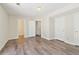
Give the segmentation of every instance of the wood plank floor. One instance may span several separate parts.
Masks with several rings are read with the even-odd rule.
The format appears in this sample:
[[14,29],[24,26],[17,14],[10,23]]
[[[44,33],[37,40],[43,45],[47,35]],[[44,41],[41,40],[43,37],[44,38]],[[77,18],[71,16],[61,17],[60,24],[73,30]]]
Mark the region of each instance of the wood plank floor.
[[0,55],[79,55],[79,47],[77,47],[73,45],[68,44],[62,41],[55,39],[57,40],[48,40],[38,37],[30,37],[32,38],[27,38],[25,44],[24,42],[24,46],[19,48],[17,44],[16,40],[9,40],[3,49],[0,53]]

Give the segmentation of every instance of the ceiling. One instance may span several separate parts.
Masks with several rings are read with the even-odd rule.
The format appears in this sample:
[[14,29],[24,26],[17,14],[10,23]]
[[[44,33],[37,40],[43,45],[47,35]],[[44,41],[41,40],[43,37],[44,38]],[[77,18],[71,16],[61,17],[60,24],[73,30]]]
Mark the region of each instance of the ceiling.
[[[20,16],[28,17],[33,18],[37,18],[42,17],[46,15],[51,13],[52,12],[53,12],[59,9],[69,5],[68,3],[20,3],[20,5],[16,5],[16,3],[4,3],[2,4],[1,4],[5,9],[8,13],[9,15]],[[37,10],[38,7],[40,7],[40,11]]]

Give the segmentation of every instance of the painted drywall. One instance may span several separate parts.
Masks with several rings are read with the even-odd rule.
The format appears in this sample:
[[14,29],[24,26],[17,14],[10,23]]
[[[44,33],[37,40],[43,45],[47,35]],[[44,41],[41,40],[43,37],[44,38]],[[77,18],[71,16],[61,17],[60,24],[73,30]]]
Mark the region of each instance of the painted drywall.
[[79,45],[79,12],[75,13],[73,15],[73,27],[74,31],[73,29],[74,37],[74,42],[72,43],[76,43],[74,44]]
[[46,17],[42,19],[41,22],[41,37],[49,40],[50,38],[49,33],[50,35],[49,28],[49,21],[48,17]]
[[55,22],[54,18],[50,17],[49,20],[49,34],[50,40],[55,38]]
[[8,15],[5,10],[5,9],[0,6],[0,51],[2,49],[8,40]]
[[54,20],[55,24],[54,22],[55,26],[54,29],[55,27],[55,39],[60,39],[61,40],[65,39],[65,17],[63,16],[57,16],[59,17],[55,17]]
[[28,22],[30,22],[25,19],[24,22],[24,31],[25,37],[26,37],[30,36],[28,35],[29,31],[29,26],[28,28],[29,24]]
[[18,26],[17,28],[18,24],[18,18],[15,16],[9,16],[9,39],[13,39],[18,38]]
[[24,25],[25,29],[25,37],[31,37],[35,36],[35,21],[33,20],[25,20],[24,24],[25,22],[25,27]]
[[[79,8],[79,5],[77,4],[71,4],[67,6],[54,11],[54,12],[49,13],[47,16],[51,17],[49,16],[54,17],[58,15],[66,13],[66,14],[74,12],[79,10],[79,9],[76,8]],[[74,9],[75,9],[75,10],[74,11]]]
[[[71,4],[71,5],[60,9],[55,11],[56,12],[52,12],[46,16],[45,15],[42,21],[42,28],[41,26],[42,30],[41,28],[42,32],[41,30],[42,37],[49,40],[54,39],[58,39],[68,42],[72,44],[73,40],[72,41],[73,36],[73,33],[70,31],[74,31],[72,30],[73,28],[73,21],[72,20],[73,16],[70,15],[76,12],[79,12],[79,5],[77,4]],[[71,36],[72,38],[70,38]],[[55,19],[56,19],[56,20],[55,21]],[[57,23],[58,23],[58,24],[57,25]],[[68,24],[67,25],[67,23],[68,23]],[[70,34],[69,35],[69,33],[70,33]]]
[[[53,18],[52,21],[54,20],[54,22],[49,22],[49,27],[52,27],[52,28],[50,28],[50,31],[49,31],[50,34],[51,32],[53,33],[54,32],[54,37],[55,39],[58,39],[66,42],[70,44],[73,44],[73,45],[79,45],[79,23],[78,22],[79,22],[79,11],[77,9],[79,8],[73,9],[72,12],[70,11],[67,12],[67,13],[65,12],[63,14],[57,15],[53,17],[52,15],[52,18]],[[53,38],[51,38],[51,36],[49,35],[50,38],[53,39]],[[54,27],[54,31],[52,29]],[[69,14],[68,12],[70,12]],[[51,19],[48,19],[51,20]],[[54,24],[51,23],[54,23]],[[51,18],[49,17],[49,18]],[[53,26],[53,25],[55,25]],[[77,10],[77,11],[76,10]],[[74,11],[74,12],[73,11]],[[53,34],[52,34],[53,35]]]
[[[9,16],[9,39],[14,39],[18,38],[19,33],[18,32],[18,23],[19,17],[15,16]],[[25,37],[30,37],[35,36],[35,21],[29,20],[25,18],[23,19],[24,21],[24,31]]]
[[73,29],[74,31],[73,26],[73,15],[72,14],[68,14],[67,16],[66,14],[65,21],[65,39],[63,41],[67,42],[71,44],[74,42],[74,36]]

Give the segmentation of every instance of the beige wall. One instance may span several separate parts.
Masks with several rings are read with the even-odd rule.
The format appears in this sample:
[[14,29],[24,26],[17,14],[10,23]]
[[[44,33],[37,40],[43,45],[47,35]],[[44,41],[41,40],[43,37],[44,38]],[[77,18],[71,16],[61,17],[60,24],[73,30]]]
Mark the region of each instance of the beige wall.
[[15,16],[9,16],[9,39],[13,39],[18,38],[18,26],[17,28],[18,24],[18,18]]
[[[18,38],[19,33],[18,30],[18,23],[19,17],[15,16],[9,16],[9,39],[14,39]],[[23,18],[24,22],[24,31],[25,37],[30,37],[35,36],[35,21],[30,20],[25,18]]]
[[48,17],[46,17],[42,19],[41,22],[41,37],[49,40],[50,38],[50,29],[48,28],[50,28],[49,24],[49,20]]
[[8,15],[2,7],[0,5],[0,51],[2,49],[5,44],[8,40]]
[[[58,39],[66,42],[70,44],[73,44],[73,45],[79,45],[79,7],[78,8],[73,9],[58,15],[53,16],[51,15],[52,19],[51,19],[53,21],[54,20],[54,24],[52,24],[53,22],[49,22],[49,27],[54,27],[54,38],[51,38],[51,35],[49,35],[50,39],[54,39],[55,38],[55,39]],[[49,33],[53,33],[53,31],[52,28],[49,29],[52,30],[52,31],[49,31]],[[50,17],[49,18],[50,18]],[[50,20],[50,19],[49,19]],[[53,26],[54,25],[54,26]]]

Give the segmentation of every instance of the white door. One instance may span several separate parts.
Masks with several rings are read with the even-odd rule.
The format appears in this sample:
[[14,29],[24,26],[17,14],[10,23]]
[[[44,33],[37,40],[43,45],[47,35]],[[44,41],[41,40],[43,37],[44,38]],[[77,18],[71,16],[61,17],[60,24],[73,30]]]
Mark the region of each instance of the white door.
[[60,16],[61,17],[56,17],[55,20],[55,39],[60,39],[61,40],[65,39],[65,18]]

